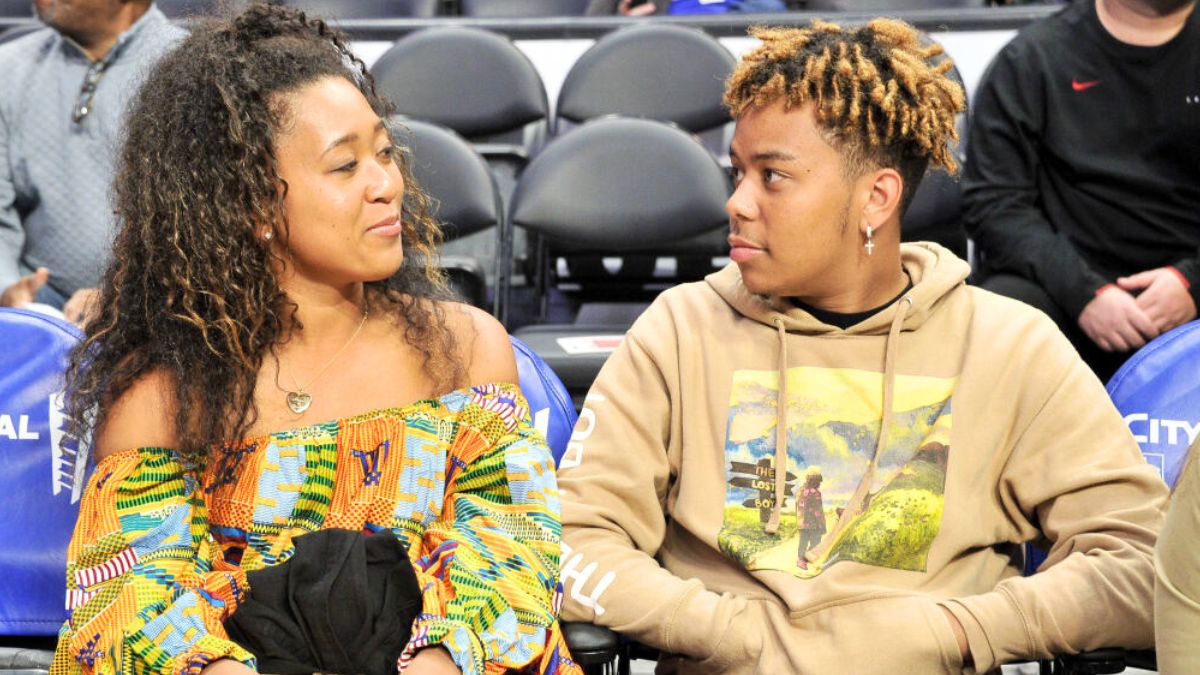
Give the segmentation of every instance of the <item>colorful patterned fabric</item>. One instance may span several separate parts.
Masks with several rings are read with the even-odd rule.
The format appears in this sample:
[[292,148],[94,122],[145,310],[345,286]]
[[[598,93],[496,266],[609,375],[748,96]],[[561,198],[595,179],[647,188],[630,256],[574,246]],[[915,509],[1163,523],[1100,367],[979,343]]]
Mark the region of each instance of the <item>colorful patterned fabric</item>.
[[116,453],[100,462],[84,495],[74,536],[68,550],[67,599],[70,617],[62,629],[52,674],[196,673],[213,660],[229,657],[255,667],[253,656],[228,639],[221,622],[235,610],[248,591],[245,572],[284,562],[293,554],[292,538],[328,527],[373,532],[389,527],[408,546],[424,596],[424,606],[398,668],[406,668],[415,650],[428,645],[443,645],[465,674],[521,672],[572,675],[582,672],[567,653],[556,618],[559,603],[559,501],[552,462],[542,437],[529,423],[527,406],[515,385],[489,385],[452,392],[440,398],[265,436],[216,451],[200,481],[184,469],[175,450],[145,447]]

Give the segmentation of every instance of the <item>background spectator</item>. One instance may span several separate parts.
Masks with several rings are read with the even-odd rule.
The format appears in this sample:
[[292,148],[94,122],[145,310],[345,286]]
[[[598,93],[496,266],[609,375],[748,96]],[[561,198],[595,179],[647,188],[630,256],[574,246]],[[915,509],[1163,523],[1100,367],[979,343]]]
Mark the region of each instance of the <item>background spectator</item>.
[[1197,159],[1200,155],[1200,19],[1191,0],[1081,0],[1050,18],[1026,28],[998,54],[976,95],[964,183],[967,226],[980,251],[984,287],[1031,304],[1052,317],[1101,378],[1108,378],[1129,354],[1160,333],[1195,318],[1200,279],[1200,182],[1197,178]]
[[146,69],[185,34],[147,0],[36,0],[36,12],[47,27],[0,46],[0,150],[0,306],[20,306],[36,301],[64,309],[69,318],[78,322],[92,297],[106,259],[112,232],[112,217],[109,203],[116,138],[121,134],[128,99],[136,93]]

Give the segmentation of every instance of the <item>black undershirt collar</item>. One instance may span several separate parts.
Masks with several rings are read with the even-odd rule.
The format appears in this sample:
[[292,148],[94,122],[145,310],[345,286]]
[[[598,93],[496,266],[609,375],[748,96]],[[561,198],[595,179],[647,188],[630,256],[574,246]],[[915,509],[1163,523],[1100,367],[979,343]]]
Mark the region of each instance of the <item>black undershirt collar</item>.
[[896,302],[914,287],[910,278],[905,288],[896,296],[880,306],[862,312],[846,313],[823,310],[809,305],[794,298],[789,299],[792,304],[808,313],[821,322],[845,330],[865,320]]

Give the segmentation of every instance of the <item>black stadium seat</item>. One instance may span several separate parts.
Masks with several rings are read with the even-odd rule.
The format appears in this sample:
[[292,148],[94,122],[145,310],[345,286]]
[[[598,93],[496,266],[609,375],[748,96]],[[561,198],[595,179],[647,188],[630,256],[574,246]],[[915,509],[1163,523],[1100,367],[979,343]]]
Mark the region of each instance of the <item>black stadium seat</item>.
[[559,16],[577,16],[585,13],[589,0],[460,0],[461,15],[475,17],[501,17],[505,18]]
[[731,120],[722,103],[724,83],[737,63],[731,53],[714,38],[701,30],[673,25],[639,24],[610,33],[601,38],[576,61],[564,80],[556,111],[556,133],[561,133],[565,126],[612,114],[671,122],[692,133],[699,133],[723,126]]
[[[431,213],[442,225],[444,237],[447,242],[485,230],[493,237],[499,237],[502,207],[494,179],[484,159],[461,137],[447,128],[416,120],[396,119],[397,141],[409,149],[410,168],[418,184],[433,200]],[[486,294],[486,274],[481,264],[471,256],[443,256],[442,265],[456,289],[473,305],[484,307]]]
[[315,15],[333,20],[344,19],[402,18],[429,18],[438,15],[440,0],[285,0],[282,4],[301,8]]
[[[222,7],[220,0],[155,0],[155,5],[170,18],[184,18],[194,16],[209,16],[217,14]],[[232,12],[237,9],[239,5],[229,2],[229,8]]]
[[[612,340],[606,337],[579,351],[566,346],[571,340],[623,335],[634,317],[662,287],[697,278],[713,270],[713,259],[727,254],[725,202],[730,190],[727,176],[710,153],[688,134],[666,123],[626,118],[606,118],[592,121],[553,141],[528,167],[513,196],[509,222],[539,236],[537,298],[544,307],[548,292],[559,282],[558,260],[570,266],[572,258],[635,254],[652,261],[651,267],[630,275],[623,269],[589,278],[581,292],[589,300],[581,305],[575,324],[531,326],[514,333],[532,347],[559,375],[579,403],[605,359]],[[659,282],[653,260],[684,255],[693,256],[705,264],[676,266],[691,272]],[[591,302],[599,303],[601,311],[589,312]]]
[[33,0],[0,0],[0,17],[7,18],[32,18],[35,16],[33,8]]
[[[397,41],[371,68],[379,91],[394,103],[397,113],[412,119],[426,120],[450,128],[474,144],[493,170],[503,199],[507,200],[532,152],[543,143],[547,134],[549,107],[542,81],[532,62],[506,37],[480,29],[464,27],[438,27],[417,31]],[[494,238],[484,232],[448,244],[447,253],[473,255],[486,262],[495,258]],[[514,242],[519,253],[524,251],[523,240]]]
[[[963,259],[968,259],[967,235],[962,220],[962,191],[958,176],[951,176],[940,168],[930,170],[923,179],[901,221],[901,235],[903,241],[931,241],[941,244]],[[966,111],[959,115],[957,126],[961,140],[950,149],[961,167],[964,155],[966,127]],[[961,75],[955,66],[946,75],[954,81],[963,86]]]
[[838,12],[885,13],[904,10],[940,9],[950,9],[984,7],[990,4],[987,0],[807,0],[806,10],[816,12]]
[[508,38],[485,30],[463,27],[438,27],[418,31],[399,40],[375,62],[371,69],[379,91],[393,102],[397,113],[410,118],[430,121],[450,128],[474,143],[496,172],[502,194],[508,195],[533,148],[543,143],[548,123],[549,108],[544,87],[535,66]]

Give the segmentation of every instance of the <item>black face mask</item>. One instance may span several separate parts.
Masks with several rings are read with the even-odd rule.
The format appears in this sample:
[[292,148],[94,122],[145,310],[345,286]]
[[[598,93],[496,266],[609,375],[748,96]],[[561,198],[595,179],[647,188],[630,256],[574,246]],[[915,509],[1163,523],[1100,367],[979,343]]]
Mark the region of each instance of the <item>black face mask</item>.
[[390,675],[396,673],[396,662],[409,639],[412,623],[423,606],[415,571],[405,548],[390,529],[369,536],[350,530],[328,529],[295,538],[295,554],[283,563],[246,574],[251,594],[224,623],[230,638],[257,656],[259,671],[284,675],[319,672],[362,673],[369,675]]

